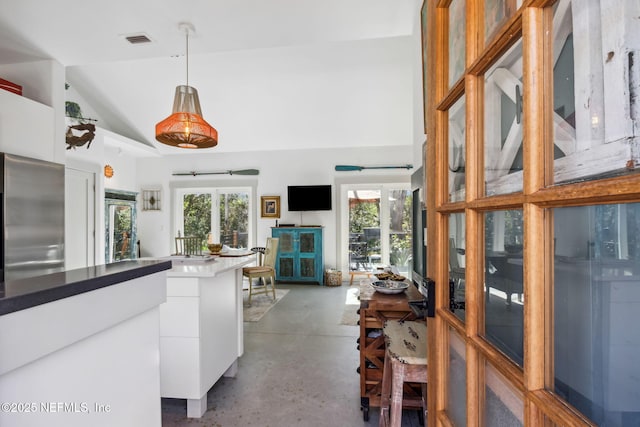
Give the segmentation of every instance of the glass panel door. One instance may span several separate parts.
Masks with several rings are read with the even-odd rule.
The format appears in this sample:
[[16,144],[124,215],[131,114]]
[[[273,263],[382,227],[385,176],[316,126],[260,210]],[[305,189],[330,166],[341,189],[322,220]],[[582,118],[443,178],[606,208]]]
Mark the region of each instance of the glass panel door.
[[212,229],[217,231],[217,234],[214,230],[214,236],[218,236],[219,242],[231,248],[248,248],[248,218],[249,194],[245,192],[229,191],[221,190],[216,193],[219,201],[219,212],[217,226]]
[[382,261],[380,250],[380,237],[381,189],[376,189],[363,188],[348,191],[349,227],[349,269],[362,271],[375,269],[375,267],[381,265]]
[[137,257],[136,214],[136,193],[120,191],[110,190],[105,193],[109,196],[105,200],[105,221],[106,229],[105,244],[106,248],[105,255],[105,262],[110,263],[128,259],[133,259]]
[[637,356],[640,352],[640,332],[636,326],[640,321],[640,203],[556,208],[553,213],[555,224],[554,290],[555,392],[597,424],[616,427],[640,425],[640,366],[637,362]]
[[637,126],[640,109],[637,22],[637,0],[580,2],[573,0],[482,0],[475,2],[454,0],[433,2],[424,32],[428,44],[423,57],[429,91],[425,101],[427,207],[428,270],[435,283],[435,319],[429,319],[429,366],[428,425],[519,426],[564,425],[640,426],[640,334],[635,326],[640,320],[640,161]]
[[177,192],[180,202],[176,208],[176,238],[179,234],[183,237],[197,237],[203,250],[207,250],[207,239],[210,232],[212,236],[212,243],[221,243],[229,248],[249,248],[249,191],[230,189],[184,189]]
[[300,231],[299,236],[300,276],[307,278],[313,278],[316,274],[316,261],[315,257],[316,245],[315,238],[316,234],[312,232],[308,232]]
[[411,264],[412,238],[412,195],[408,183],[404,189],[402,185],[384,184],[374,186],[352,186],[347,190],[348,222],[349,220],[348,264],[350,270],[370,271],[389,266],[397,268],[400,273],[408,277]]
[[291,279],[296,275],[294,263],[296,250],[295,236],[295,232],[283,229],[278,231],[279,244],[278,251],[278,276],[282,278]]
[[466,277],[466,256],[465,215],[460,213],[450,215],[449,220],[449,288],[450,309],[460,320],[465,321]]
[[[183,209],[184,215],[183,232],[182,237],[197,237],[200,244],[200,250],[206,250],[207,236],[211,230],[212,210],[213,199],[211,193],[190,193],[183,196]],[[176,249],[176,253],[183,253],[183,251]],[[199,253],[202,251],[196,251]]]
[[[618,58],[621,67],[628,67],[624,72],[631,81],[619,85],[603,84],[603,77],[608,73],[609,65],[615,56],[613,51],[602,52],[602,47],[608,45],[598,37],[601,16],[597,13],[585,13],[576,2],[561,0],[554,5],[553,12],[553,110],[552,114],[554,151],[554,182],[559,183],[597,179],[607,175],[620,175],[634,173],[640,156],[632,141],[637,138],[637,131],[633,131],[637,119],[632,111],[635,107],[627,97],[631,95],[634,69],[637,77],[637,50],[629,49],[627,66],[625,60]],[[604,70],[601,57],[606,58]],[[620,37],[607,32],[612,38]],[[605,118],[605,108],[610,110]]]
[[485,409],[484,418],[486,426],[501,426],[518,427],[524,425],[524,407],[522,394],[514,387],[489,363],[484,362],[484,377]]
[[463,75],[465,69],[466,37],[466,0],[452,0],[449,9],[449,47],[448,51],[449,63],[448,70],[449,68],[449,86],[453,86]]
[[522,63],[522,42],[519,41],[497,61],[495,65],[485,73],[484,98],[484,109],[485,146],[484,155],[486,190],[487,195],[505,194],[522,190],[523,178],[522,172],[523,166],[523,93],[522,78],[523,74]]
[[109,252],[107,262],[113,262],[133,258],[133,245],[131,244],[132,222],[132,206],[114,203],[109,205],[108,211],[109,219]]
[[465,343],[456,333],[453,328],[448,328],[449,347],[448,382],[448,398],[447,413],[456,426],[467,426],[466,419],[467,414],[466,405],[462,403],[466,401],[466,390],[467,386],[466,369],[467,358],[466,355]]
[[449,200],[453,202],[465,200],[465,162],[466,132],[465,97],[463,96],[449,109],[448,138],[448,166]]
[[[516,0],[484,0],[484,38],[485,44],[494,36],[501,25],[515,12],[516,6]],[[523,0],[518,0],[518,8],[522,1]]]
[[411,264],[412,250],[412,224],[411,220],[412,198],[412,193],[408,190],[390,190],[388,198],[389,204],[389,261],[390,265],[395,266],[402,275],[408,278]]
[[521,366],[523,361],[524,306],[523,267],[523,223],[521,210],[494,211],[485,215],[485,337],[508,356]]

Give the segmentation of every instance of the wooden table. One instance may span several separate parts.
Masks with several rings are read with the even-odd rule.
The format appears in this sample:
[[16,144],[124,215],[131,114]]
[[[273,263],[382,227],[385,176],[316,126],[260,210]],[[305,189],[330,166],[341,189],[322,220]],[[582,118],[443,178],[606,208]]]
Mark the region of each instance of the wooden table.
[[[385,353],[385,344],[382,327],[385,320],[392,319],[415,320],[416,318],[408,303],[409,301],[422,300],[422,296],[414,286],[410,285],[406,291],[400,294],[382,294],[376,291],[367,283],[360,283],[360,307],[359,314],[360,336],[359,340],[360,364],[358,371],[360,375],[361,405],[364,420],[369,421],[369,407],[380,407]],[[420,409],[420,405],[415,404],[416,398],[420,396],[421,388],[419,384],[415,386],[408,384],[405,389],[405,402],[402,407]]]

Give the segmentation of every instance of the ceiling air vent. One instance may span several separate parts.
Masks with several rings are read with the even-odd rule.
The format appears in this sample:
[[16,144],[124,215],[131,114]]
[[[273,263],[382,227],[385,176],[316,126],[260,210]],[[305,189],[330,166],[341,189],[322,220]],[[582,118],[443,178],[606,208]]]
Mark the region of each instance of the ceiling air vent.
[[149,43],[152,41],[147,35],[143,33],[138,33],[140,34],[133,34],[124,36],[124,37],[129,43],[134,44],[140,44]]

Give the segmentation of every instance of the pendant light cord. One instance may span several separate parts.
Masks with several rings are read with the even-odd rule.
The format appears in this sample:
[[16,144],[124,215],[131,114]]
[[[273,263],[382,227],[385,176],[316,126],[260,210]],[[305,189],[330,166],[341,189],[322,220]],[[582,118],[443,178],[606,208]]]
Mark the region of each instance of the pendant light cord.
[[187,88],[189,85],[189,30],[187,27],[186,32],[186,82]]

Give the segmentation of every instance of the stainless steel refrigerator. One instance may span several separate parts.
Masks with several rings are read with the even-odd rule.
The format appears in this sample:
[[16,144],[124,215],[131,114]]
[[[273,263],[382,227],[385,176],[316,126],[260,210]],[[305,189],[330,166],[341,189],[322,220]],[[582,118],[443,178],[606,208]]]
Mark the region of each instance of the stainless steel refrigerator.
[[41,275],[64,270],[64,214],[65,169],[63,165],[0,152],[0,189],[2,193],[0,198],[1,226],[1,254],[2,266],[1,281]]

